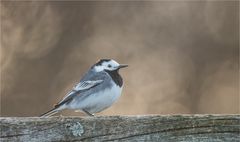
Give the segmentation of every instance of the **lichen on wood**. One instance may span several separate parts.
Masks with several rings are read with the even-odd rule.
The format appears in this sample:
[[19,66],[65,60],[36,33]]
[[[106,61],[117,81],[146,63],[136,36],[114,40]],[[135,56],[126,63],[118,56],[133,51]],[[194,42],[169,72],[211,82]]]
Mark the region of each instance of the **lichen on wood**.
[[234,142],[239,142],[240,136],[240,115],[148,115],[144,116],[109,116],[87,117],[52,117],[48,118],[28,117],[0,117],[0,126],[1,130],[0,139],[1,142],[10,141],[34,141],[38,142],[51,141],[161,141],[165,142],[180,141],[223,142],[229,141]]

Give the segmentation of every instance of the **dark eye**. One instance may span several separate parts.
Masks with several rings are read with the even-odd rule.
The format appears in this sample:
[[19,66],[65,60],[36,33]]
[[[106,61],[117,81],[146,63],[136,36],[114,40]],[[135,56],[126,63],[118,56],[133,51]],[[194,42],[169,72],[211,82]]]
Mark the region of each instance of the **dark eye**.
[[112,67],[109,63],[108,67],[111,68]]

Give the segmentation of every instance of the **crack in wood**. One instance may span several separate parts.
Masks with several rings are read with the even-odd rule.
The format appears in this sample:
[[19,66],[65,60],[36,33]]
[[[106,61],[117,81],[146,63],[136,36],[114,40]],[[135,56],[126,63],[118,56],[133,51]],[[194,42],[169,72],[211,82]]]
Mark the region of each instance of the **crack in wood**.
[[[204,128],[214,128],[218,126],[219,125],[211,125],[209,126],[201,126],[195,127],[197,126],[191,127],[186,127],[170,129],[166,129],[158,131],[153,131],[145,133],[136,134],[134,135],[130,135],[125,137],[121,137],[119,138],[106,140],[106,141],[110,141],[126,139],[133,137],[135,137],[147,135],[158,133],[164,133],[180,131],[185,130],[197,129]],[[202,132],[194,133],[188,133],[184,134],[186,133],[179,135],[179,134],[176,136],[191,135],[206,134],[210,133],[208,134],[215,133],[236,133],[240,131],[220,131],[220,132],[215,130],[213,131]],[[119,133],[115,133],[100,135],[93,136],[89,137],[85,137],[85,138],[79,140],[95,139],[100,137],[107,136],[112,135],[110,136],[122,134],[124,133],[120,132]]]
[[0,136],[0,138],[7,138],[14,137],[18,137],[26,135],[30,135],[28,134],[16,134],[12,135]]

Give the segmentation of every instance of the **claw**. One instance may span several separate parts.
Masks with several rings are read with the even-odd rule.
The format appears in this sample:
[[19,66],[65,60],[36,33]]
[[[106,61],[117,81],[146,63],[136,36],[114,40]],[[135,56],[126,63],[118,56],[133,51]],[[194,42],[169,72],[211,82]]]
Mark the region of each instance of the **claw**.
[[95,114],[90,113],[87,111],[83,109],[84,112],[88,115],[93,117],[94,115]]

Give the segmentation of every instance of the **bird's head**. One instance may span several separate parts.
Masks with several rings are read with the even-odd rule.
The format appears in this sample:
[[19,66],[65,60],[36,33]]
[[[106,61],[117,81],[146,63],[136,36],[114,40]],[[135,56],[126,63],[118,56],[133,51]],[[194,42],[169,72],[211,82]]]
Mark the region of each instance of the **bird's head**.
[[120,69],[121,68],[127,67],[129,65],[121,64],[117,63],[115,60],[111,59],[102,59],[100,60],[95,64],[94,65],[92,68],[97,72],[100,72],[105,70],[108,71],[113,71],[117,70],[116,71]]

